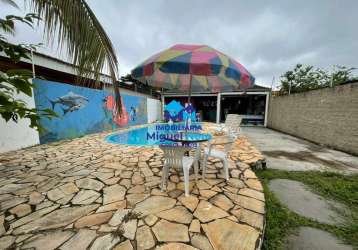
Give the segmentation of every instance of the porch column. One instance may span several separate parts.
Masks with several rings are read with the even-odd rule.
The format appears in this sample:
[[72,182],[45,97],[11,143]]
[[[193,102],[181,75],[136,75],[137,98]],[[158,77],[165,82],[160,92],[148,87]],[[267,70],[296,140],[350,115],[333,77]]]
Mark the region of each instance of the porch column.
[[268,111],[269,103],[270,93],[266,93],[266,96],[265,109],[264,125],[264,127],[267,127]]
[[217,108],[216,119],[216,123],[220,123],[220,117],[221,111],[220,113],[221,109],[221,94],[220,91],[217,95]]
[[165,96],[163,95],[161,95],[161,120],[163,123],[164,119],[164,108],[165,104],[164,100]]

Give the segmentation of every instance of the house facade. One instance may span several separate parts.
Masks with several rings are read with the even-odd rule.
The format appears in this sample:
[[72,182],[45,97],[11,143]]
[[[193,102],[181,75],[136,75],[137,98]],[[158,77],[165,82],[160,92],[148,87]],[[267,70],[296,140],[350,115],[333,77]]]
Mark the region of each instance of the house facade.
[[[240,114],[243,118],[242,125],[256,125],[267,126],[267,118],[269,101],[271,89],[257,85],[254,86],[244,91],[213,93],[192,93],[191,102],[197,114],[198,120],[202,121],[219,123],[224,122],[227,114]],[[167,105],[174,101],[181,104],[184,108],[187,102],[187,93],[169,92],[164,92],[161,97],[162,101],[163,110],[165,110]]]

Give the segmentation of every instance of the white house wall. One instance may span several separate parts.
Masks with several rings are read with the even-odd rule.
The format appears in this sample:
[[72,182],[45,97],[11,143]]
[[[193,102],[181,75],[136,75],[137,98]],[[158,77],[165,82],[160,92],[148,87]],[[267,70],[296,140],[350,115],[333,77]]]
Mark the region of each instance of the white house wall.
[[[5,152],[14,150],[39,144],[39,136],[38,131],[29,127],[30,123],[30,119],[19,119],[17,124],[11,120],[7,122],[4,119],[0,118],[0,152]],[[33,97],[29,97],[22,94],[18,96],[18,99],[25,101],[30,108],[35,108],[35,103]]]
[[156,121],[161,120],[161,103],[159,100],[150,98],[147,98],[147,107],[148,123],[152,123]]

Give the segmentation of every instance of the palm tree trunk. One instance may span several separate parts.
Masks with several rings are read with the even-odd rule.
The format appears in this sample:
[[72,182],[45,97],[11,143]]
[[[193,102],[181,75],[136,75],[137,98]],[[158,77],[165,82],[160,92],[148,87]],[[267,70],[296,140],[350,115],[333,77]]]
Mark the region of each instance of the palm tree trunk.
[[115,103],[117,104],[115,105],[117,108],[117,114],[121,115],[122,113],[122,105],[120,93],[119,82],[116,77],[116,72],[112,69],[114,68],[110,68],[110,73],[112,80],[112,85],[114,89]]
[[117,108],[117,113],[118,115],[122,115],[122,103],[120,93],[119,82],[117,81],[113,83],[114,91],[115,101],[116,105],[115,105]]

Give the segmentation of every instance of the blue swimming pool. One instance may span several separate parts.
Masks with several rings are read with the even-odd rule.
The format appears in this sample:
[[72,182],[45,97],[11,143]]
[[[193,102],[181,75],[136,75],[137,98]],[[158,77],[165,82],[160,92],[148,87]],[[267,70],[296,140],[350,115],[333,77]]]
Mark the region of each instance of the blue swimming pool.
[[[185,129],[184,124],[181,123],[172,125],[159,123],[161,124],[148,125],[150,126],[138,128],[128,130],[109,135],[105,139],[107,142],[117,144],[123,144],[137,146],[147,146],[158,145],[164,143],[171,143],[168,139],[182,136],[179,132]],[[202,128],[201,123],[195,123],[191,125],[190,130],[199,132]],[[204,136],[208,137],[208,135],[190,135],[199,139]],[[211,138],[210,134],[209,139]]]

